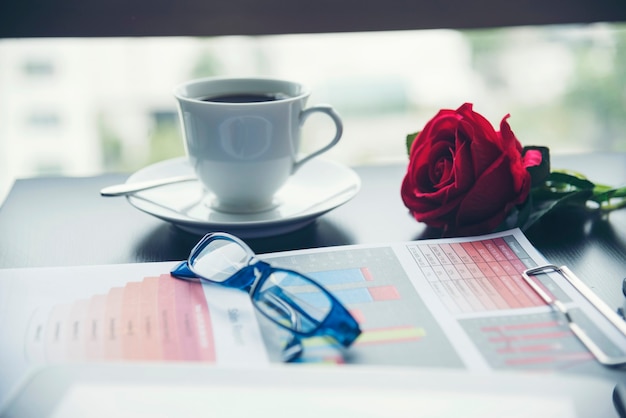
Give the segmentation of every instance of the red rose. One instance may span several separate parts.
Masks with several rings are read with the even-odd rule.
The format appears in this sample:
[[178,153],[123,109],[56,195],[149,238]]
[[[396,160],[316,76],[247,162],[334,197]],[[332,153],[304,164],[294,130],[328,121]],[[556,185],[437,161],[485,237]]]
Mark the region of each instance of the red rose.
[[456,110],[441,110],[416,137],[410,149],[410,160],[407,172],[402,184],[401,197],[415,219],[432,227],[443,228],[446,236],[472,235],[492,232],[515,206],[524,202],[530,191],[531,177],[526,167],[537,164],[536,153],[529,154],[527,159],[522,157],[522,147],[507,122],[508,115],[502,119],[499,132],[481,115],[472,110],[472,104],[466,103]]

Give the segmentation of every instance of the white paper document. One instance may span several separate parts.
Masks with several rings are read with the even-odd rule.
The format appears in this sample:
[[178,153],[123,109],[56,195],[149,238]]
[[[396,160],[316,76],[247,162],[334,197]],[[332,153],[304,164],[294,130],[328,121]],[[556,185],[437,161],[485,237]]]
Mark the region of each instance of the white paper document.
[[30,370],[40,365],[80,362],[122,362],[133,361],[156,362],[201,362],[224,366],[268,364],[268,357],[250,298],[245,292],[218,286],[204,285],[174,278],[168,274],[174,263],[144,263],[140,264],[0,270],[0,385],[0,400],[4,398],[13,385]]
[[[348,309],[359,323],[363,333],[348,350],[340,350],[324,337],[306,339],[301,363],[391,365],[478,371],[548,371],[614,378],[616,371],[601,365],[568,327],[563,317],[546,305],[524,281],[520,272],[546,262],[518,229],[474,238],[428,240],[389,244],[330,247],[268,254],[260,257],[271,264],[303,272],[330,290]],[[254,309],[246,292],[210,285],[202,285],[169,277],[173,262],[118,265],[0,270],[0,402],[26,372],[40,365],[82,362],[200,362],[218,365],[265,365],[280,361],[275,349],[287,337],[268,324]],[[570,283],[556,274],[540,278],[542,286],[574,311],[604,351],[622,356],[626,350],[626,337],[615,329]]]

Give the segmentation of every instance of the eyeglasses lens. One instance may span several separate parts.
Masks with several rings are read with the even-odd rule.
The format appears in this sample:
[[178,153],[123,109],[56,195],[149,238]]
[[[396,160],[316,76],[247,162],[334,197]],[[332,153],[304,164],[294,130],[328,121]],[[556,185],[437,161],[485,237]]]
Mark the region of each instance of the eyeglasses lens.
[[206,242],[206,245],[189,261],[194,272],[214,282],[223,282],[247,265],[251,258],[250,254],[242,247],[238,243],[225,239],[217,239]]
[[287,328],[300,332],[307,333],[315,330],[331,311],[332,301],[319,287],[305,277],[291,271],[275,270],[270,275],[256,290],[252,297],[258,309],[270,318]]

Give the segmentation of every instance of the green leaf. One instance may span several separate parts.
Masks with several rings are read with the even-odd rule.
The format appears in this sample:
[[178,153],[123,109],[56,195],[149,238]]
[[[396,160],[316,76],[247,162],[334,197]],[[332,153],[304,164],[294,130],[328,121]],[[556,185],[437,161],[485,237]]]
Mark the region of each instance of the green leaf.
[[413,143],[417,137],[418,133],[419,135],[419,130],[418,132],[412,133],[407,135],[406,138],[406,145],[407,153],[410,157],[411,152],[411,148]]
[[609,186],[601,185],[595,185],[593,196],[589,199],[598,203],[603,211],[610,211],[626,207],[626,187],[616,188],[610,188]]
[[546,181],[550,188],[557,190],[572,191],[573,189],[588,190],[594,190],[595,184],[580,174],[569,171],[564,171],[560,170],[551,172]]
[[626,187],[618,188],[612,188],[609,186],[601,185],[597,185],[594,189],[594,200],[607,200],[615,198],[622,198],[626,197]]
[[541,218],[549,213],[557,210],[566,206],[575,206],[581,208],[585,208],[586,203],[591,195],[591,191],[587,189],[580,189],[564,193],[552,195],[552,198],[546,198],[546,196],[541,196],[541,199],[532,199],[537,197],[536,193],[531,194],[528,199],[531,209],[530,214],[525,221],[520,227],[523,231],[527,230]]

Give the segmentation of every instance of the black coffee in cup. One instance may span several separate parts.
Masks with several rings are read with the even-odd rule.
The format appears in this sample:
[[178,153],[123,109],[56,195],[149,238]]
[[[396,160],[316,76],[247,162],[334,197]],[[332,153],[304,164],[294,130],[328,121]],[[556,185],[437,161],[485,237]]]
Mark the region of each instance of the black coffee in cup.
[[237,93],[235,94],[229,94],[206,97],[199,100],[207,102],[232,103],[249,103],[268,102],[286,99],[290,97],[283,93]]

